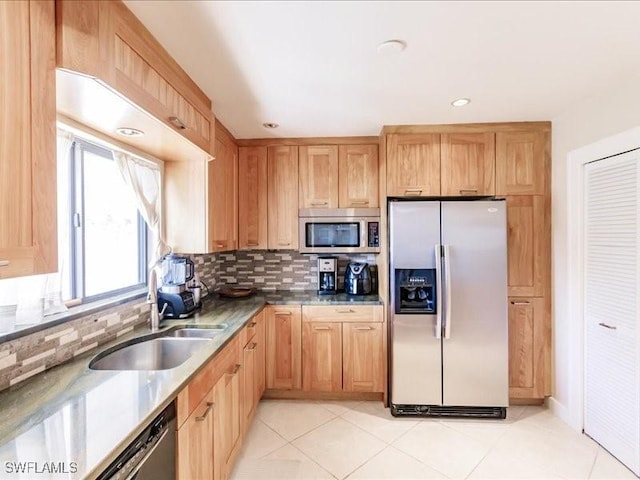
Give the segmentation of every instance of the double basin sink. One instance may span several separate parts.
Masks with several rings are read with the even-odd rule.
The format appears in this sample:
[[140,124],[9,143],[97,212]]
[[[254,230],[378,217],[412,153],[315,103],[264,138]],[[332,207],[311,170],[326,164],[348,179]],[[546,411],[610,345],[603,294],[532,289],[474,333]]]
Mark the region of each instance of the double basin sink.
[[197,351],[226,329],[227,325],[222,324],[205,327],[181,327],[173,328],[164,332],[147,337],[143,337],[117,346],[98,355],[89,363],[89,368],[93,370],[165,370],[174,368],[182,364]]

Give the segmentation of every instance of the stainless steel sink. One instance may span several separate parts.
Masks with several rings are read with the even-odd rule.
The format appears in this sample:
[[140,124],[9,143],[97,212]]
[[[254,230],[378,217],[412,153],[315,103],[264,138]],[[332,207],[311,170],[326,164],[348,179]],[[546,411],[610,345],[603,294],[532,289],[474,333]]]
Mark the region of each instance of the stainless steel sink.
[[174,368],[186,361],[193,353],[208,343],[209,339],[203,338],[154,338],[117,349],[105,355],[99,356],[90,363],[89,368],[95,370],[164,370]]
[[210,339],[222,333],[227,326],[228,325],[212,325],[214,326],[200,327],[181,327],[171,331],[166,334],[166,337],[193,338],[199,338]]

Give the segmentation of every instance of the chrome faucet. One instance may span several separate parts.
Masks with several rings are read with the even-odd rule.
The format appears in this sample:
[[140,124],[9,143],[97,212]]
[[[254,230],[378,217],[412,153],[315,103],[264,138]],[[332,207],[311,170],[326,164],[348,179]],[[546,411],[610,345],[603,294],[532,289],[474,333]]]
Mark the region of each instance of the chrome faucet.
[[148,288],[147,303],[150,304],[150,326],[152,332],[157,332],[160,328],[160,323],[163,319],[167,304],[165,303],[161,311],[159,311],[157,289],[157,275],[156,268],[154,267],[150,269],[148,283]]

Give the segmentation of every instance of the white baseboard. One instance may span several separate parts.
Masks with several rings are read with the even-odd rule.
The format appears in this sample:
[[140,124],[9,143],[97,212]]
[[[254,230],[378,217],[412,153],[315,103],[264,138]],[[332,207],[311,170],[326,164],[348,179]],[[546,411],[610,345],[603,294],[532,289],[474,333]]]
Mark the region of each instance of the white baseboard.
[[578,432],[582,432],[582,425],[578,425],[578,420],[571,415],[569,409],[563,404],[559,402],[553,397],[549,397],[546,399],[546,403],[550,411],[559,418],[572,428]]

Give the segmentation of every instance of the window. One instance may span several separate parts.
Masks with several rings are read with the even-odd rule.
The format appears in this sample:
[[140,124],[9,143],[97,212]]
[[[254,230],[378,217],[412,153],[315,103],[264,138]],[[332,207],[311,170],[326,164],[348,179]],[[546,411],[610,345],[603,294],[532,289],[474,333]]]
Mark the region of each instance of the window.
[[148,256],[147,228],[121,175],[110,150],[77,138],[73,142],[70,158],[70,236],[70,265],[65,298],[74,298],[90,300],[140,287],[146,283],[146,268]]

